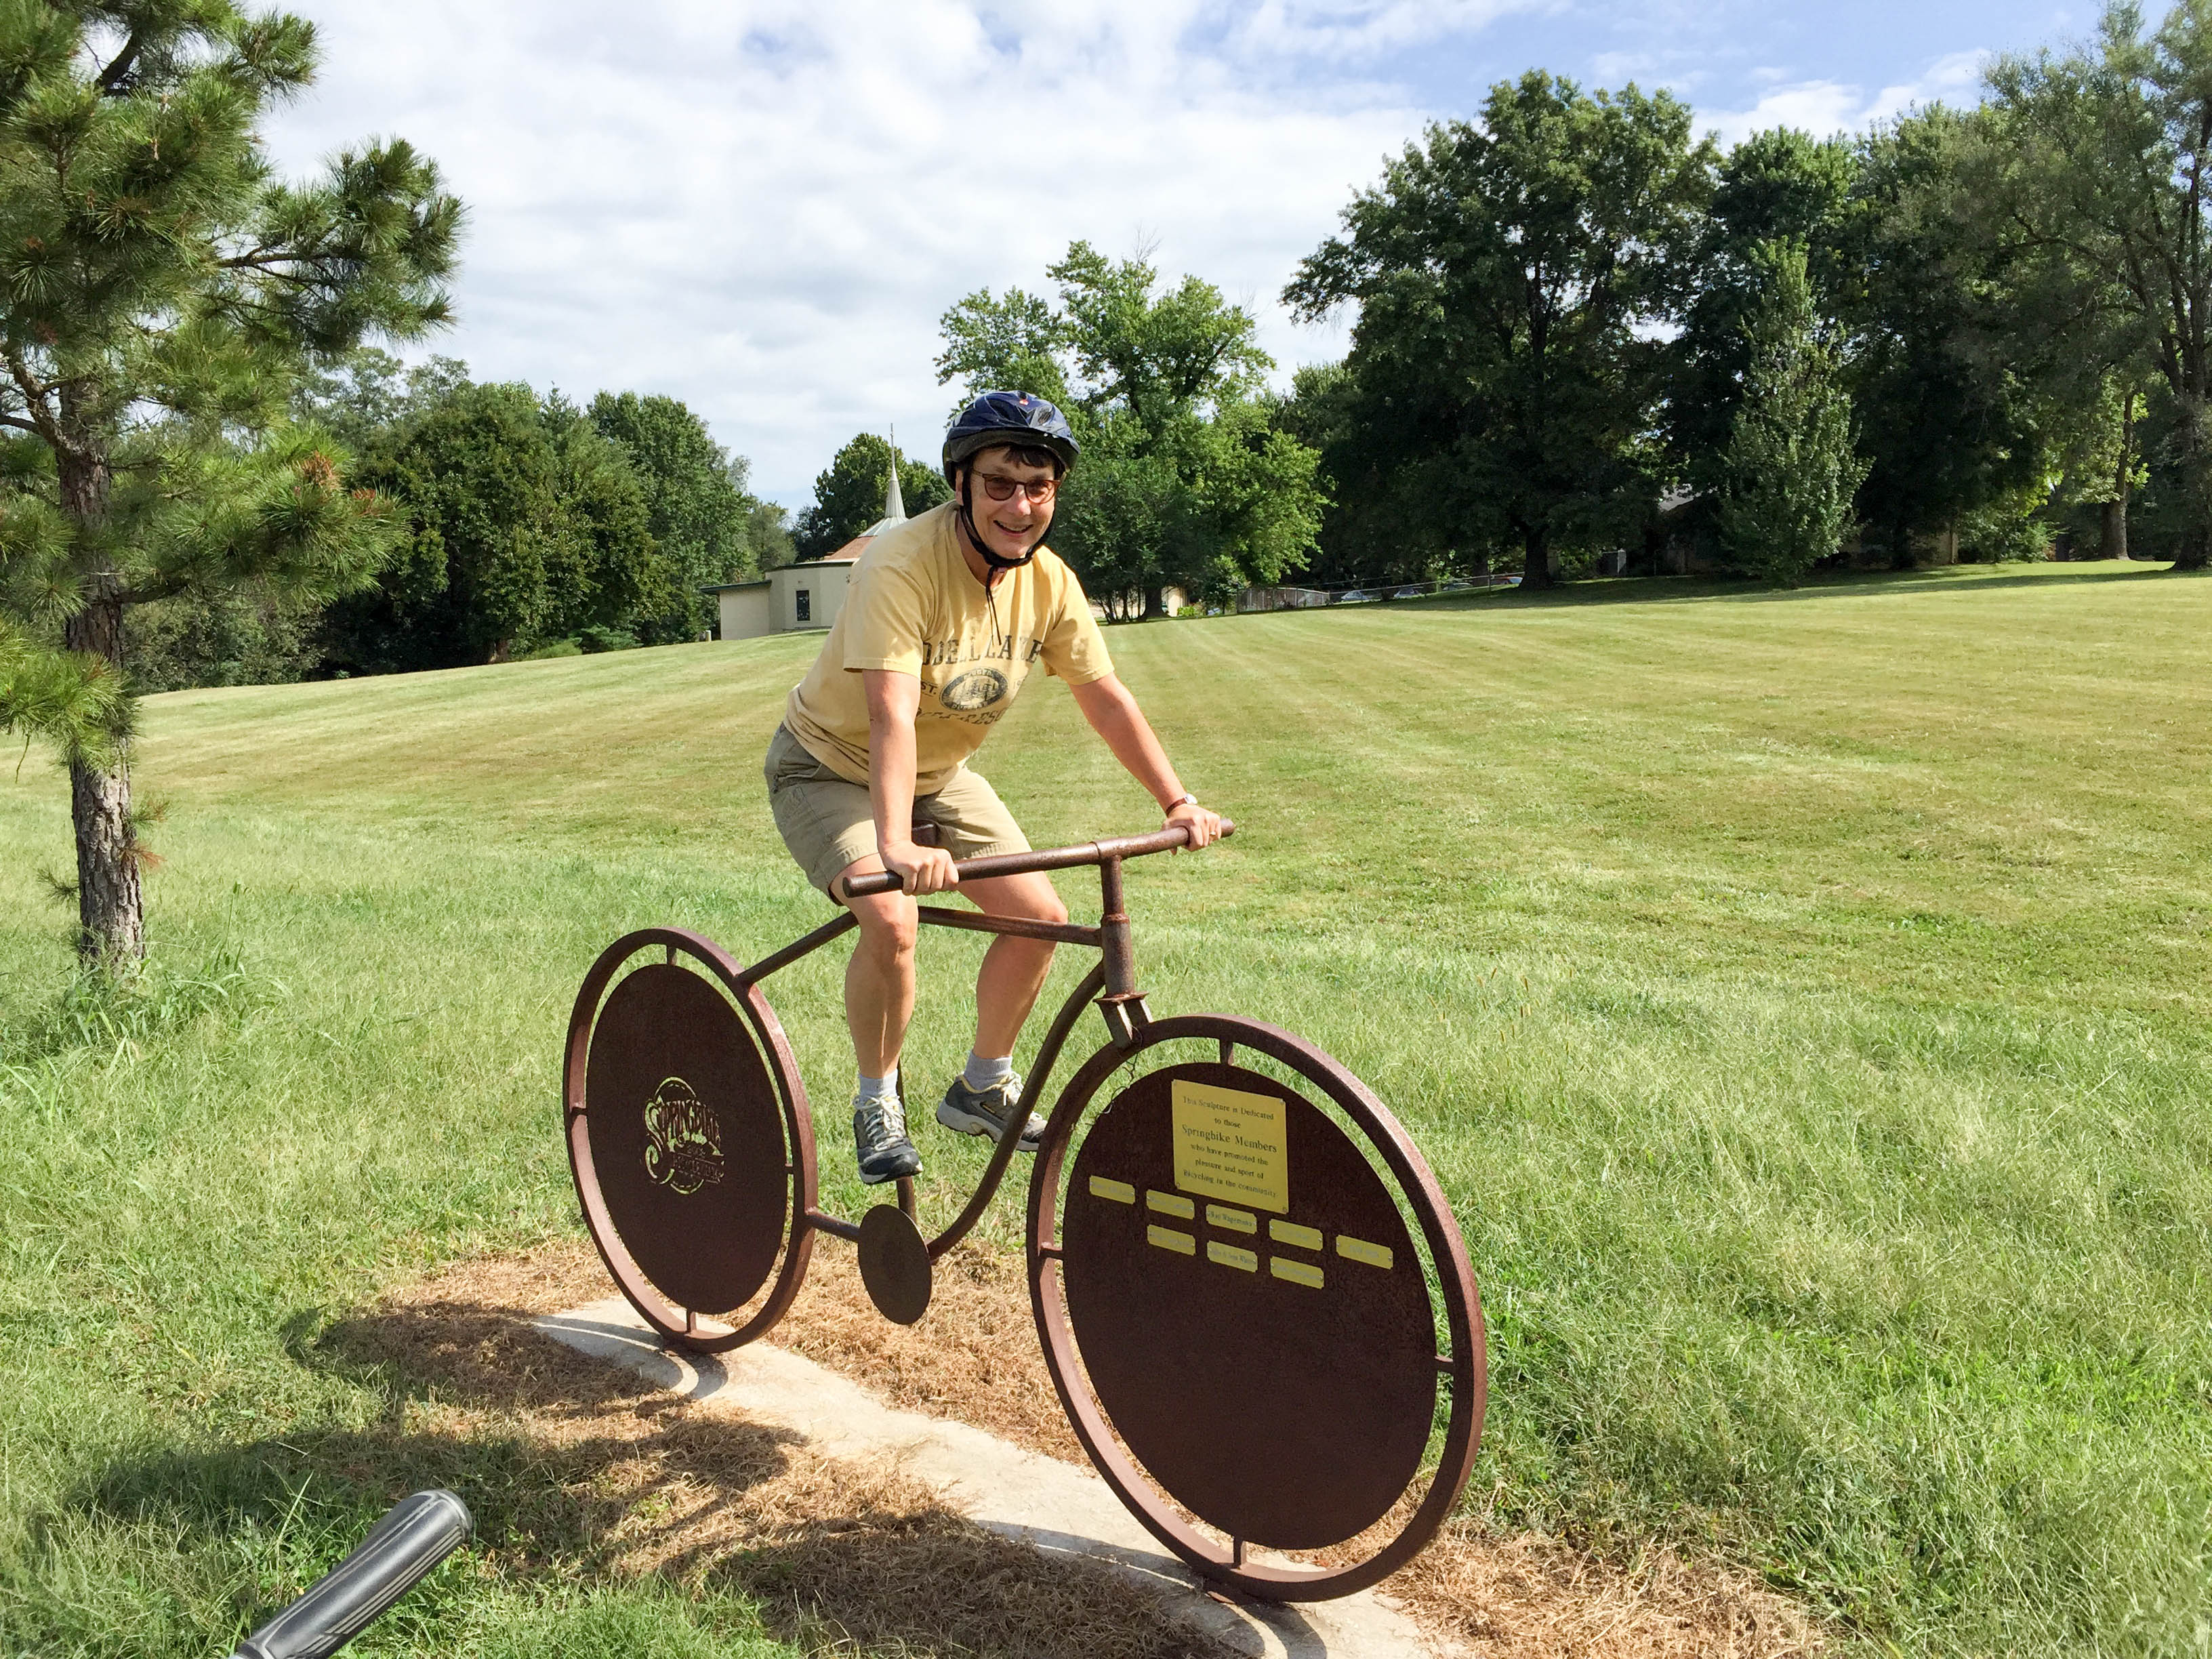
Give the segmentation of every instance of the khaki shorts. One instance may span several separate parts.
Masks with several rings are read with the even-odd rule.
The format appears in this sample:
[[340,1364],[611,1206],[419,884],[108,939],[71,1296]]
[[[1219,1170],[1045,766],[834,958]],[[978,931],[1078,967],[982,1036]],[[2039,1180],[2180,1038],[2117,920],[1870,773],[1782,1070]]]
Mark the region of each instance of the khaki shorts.
[[[764,769],[775,822],[787,846],[813,885],[827,893],[832,881],[848,867],[878,852],[869,790],[822,765],[785,727],[779,726],[769,746]],[[963,766],[937,793],[915,798],[915,819],[935,825],[941,844],[957,860],[1030,850],[1030,843],[988,781]]]

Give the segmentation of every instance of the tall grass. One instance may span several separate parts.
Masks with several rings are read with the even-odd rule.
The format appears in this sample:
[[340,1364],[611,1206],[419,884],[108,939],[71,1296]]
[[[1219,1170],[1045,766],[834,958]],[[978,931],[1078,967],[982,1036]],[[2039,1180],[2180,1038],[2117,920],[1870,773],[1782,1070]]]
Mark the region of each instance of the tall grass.
[[[1372,1082],[1426,1146],[1466,1227],[1491,1322],[1493,1407],[1473,1502],[1601,1542],[1664,1536],[1722,1551],[1838,1615],[1872,1646],[1914,1652],[2188,1654],[2212,1644],[2212,675],[2205,672],[2212,583],[2080,568],[1818,586],[1781,597],[1656,583],[1554,604],[1499,598],[1116,629],[1109,640],[1194,788],[1241,821],[1232,843],[1132,872],[1141,971],[1158,1011],[1237,1010],[1299,1029]],[[823,919],[768,823],[758,757],[813,640],[782,638],[336,684],[173,694],[149,708],[145,781],[174,803],[152,893],[157,963],[137,1004],[72,1005],[64,933],[29,872],[67,859],[64,792],[33,767],[0,795],[0,1357],[12,1381],[0,1438],[0,1648],[201,1654],[425,1470],[485,1495],[491,1553],[446,1571],[383,1651],[735,1651],[768,1638],[742,1601],[678,1601],[598,1571],[516,1447],[426,1441],[398,1382],[332,1361],[318,1333],[392,1277],[468,1253],[522,1248],[574,1230],[555,1109],[560,1029],[584,967],[624,928],[673,921],[757,952]],[[1149,810],[1052,686],[1036,687],[980,760],[1040,843],[1146,824]],[[769,981],[817,1098],[830,1200],[851,1207],[836,949]],[[908,1072],[921,1097],[960,1060],[976,941],[931,938]],[[951,1205],[977,1152],[931,1135],[928,1203]],[[1079,914],[1096,900],[1077,872],[1061,887]]]

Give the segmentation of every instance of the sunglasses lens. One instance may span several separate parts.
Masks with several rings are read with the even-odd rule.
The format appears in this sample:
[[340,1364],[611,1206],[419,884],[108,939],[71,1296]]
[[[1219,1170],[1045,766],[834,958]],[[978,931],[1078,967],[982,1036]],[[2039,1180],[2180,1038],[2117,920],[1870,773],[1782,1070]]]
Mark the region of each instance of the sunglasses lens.
[[1011,501],[1018,489],[1022,489],[1030,501],[1040,504],[1052,500],[1056,489],[1057,480],[1048,480],[1024,485],[1000,475],[978,473],[987,494],[993,501]]

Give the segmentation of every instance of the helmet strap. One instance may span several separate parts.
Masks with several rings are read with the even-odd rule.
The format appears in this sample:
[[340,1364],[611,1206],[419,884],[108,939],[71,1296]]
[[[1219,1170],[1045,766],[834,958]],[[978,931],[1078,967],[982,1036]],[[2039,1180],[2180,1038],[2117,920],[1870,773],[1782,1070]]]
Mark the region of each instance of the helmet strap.
[[1030,562],[1042,540],[1042,533],[1018,558],[1007,559],[994,553],[979,532],[972,514],[971,498],[973,467],[963,463],[959,469],[958,507],[957,516],[975,550],[991,568],[999,572],[1016,569]]

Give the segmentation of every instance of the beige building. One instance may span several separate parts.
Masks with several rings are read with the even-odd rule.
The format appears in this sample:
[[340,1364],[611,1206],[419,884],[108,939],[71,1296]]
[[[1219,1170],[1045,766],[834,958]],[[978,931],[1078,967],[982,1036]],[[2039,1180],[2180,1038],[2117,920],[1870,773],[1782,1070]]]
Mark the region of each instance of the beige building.
[[825,629],[833,623],[843,602],[853,564],[873,538],[906,519],[895,462],[891,473],[883,519],[823,559],[793,562],[751,582],[723,585],[704,590],[716,598],[719,609],[719,637],[726,641],[757,637],[776,632]]

